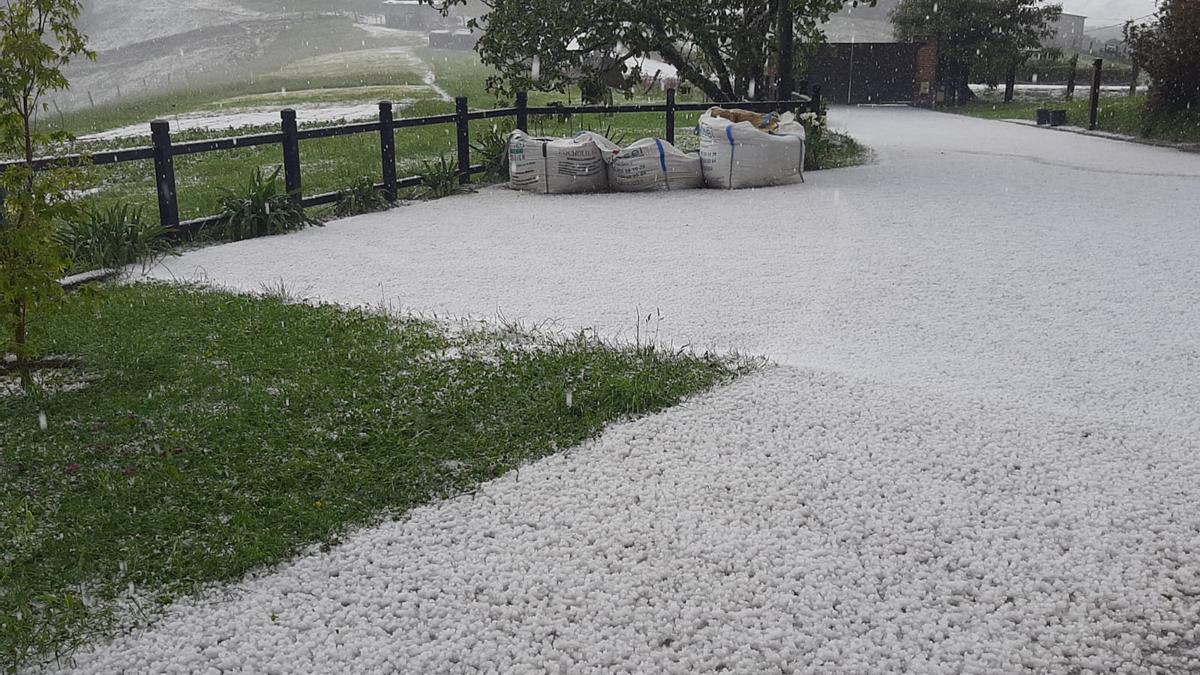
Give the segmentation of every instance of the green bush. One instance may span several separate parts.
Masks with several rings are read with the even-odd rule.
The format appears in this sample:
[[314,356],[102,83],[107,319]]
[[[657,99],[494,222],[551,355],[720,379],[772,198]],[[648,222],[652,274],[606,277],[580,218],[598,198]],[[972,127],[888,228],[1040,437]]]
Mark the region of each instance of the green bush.
[[413,190],[413,197],[420,199],[436,199],[467,191],[470,189],[461,183],[457,166],[454,162],[443,155],[436,161],[422,161],[422,170],[418,173],[423,183]]
[[217,231],[219,237],[234,241],[279,234],[301,229],[311,225],[320,225],[320,222],[308,216],[302,206],[281,188],[279,176],[281,170],[278,166],[270,175],[257,168],[239,190],[222,189],[219,202],[221,223]]
[[142,207],[123,203],[87,210],[81,219],[67,222],[58,231],[57,238],[67,254],[72,270],[81,271],[108,268],[118,268],[138,263],[148,266],[170,253],[169,229],[156,222],[144,221]]
[[1200,4],[1194,0],[1164,0],[1159,5],[1155,22],[1145,26],[1127,25],[1125,34],[1136,58],[1153,78],[1149,105],[1156,110],[1194,113],[1200,106],[1200,43]]
[[503,180],[508,178],[508,139],[516,125],[510,120],[502,120],[476,135],[475,142],[471,144],[472,151],[482,158],[482,162],[485,167],[485,173],[489,178]]
[[848,135],[831,131],[827,127],[825,116],[814,113],[806,113],[799,116],[799,120],[804,124],[806,133],[805,154],[805,170],[814,170],[830,169],[859,164],[869,157],[867,148]]
[[368,176],[363,176],[358,178],[351,187],[341,192],[335,208],[335,214],[339,217],[344,217],[383,210],[389,206],[389,202],[383,190],[375,185],[374,180]]

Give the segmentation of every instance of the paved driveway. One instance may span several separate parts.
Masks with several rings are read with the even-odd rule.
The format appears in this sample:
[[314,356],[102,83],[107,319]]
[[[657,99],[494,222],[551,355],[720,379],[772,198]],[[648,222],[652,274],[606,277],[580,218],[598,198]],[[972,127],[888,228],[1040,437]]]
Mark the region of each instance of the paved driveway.
[[546,197],[494,190],[347,220],[289,236],[209,248],[170,261],[157,275],[196,278],[253,290],[282,280],[296,293],[345,303],[384,304],[446,314],[544,321],[632,338],[637,321],[665,342],[765,354],[780,364],[662,414],[613,427],[600,440],[487,485],[483,497],[419,509],[409,520],[365,531],[339,548],[172,610],[154,629],[80,656],[83,667],[241,666],[254,670],[542,671],[735,672],[1184,672],[1200,664],[1200,155],[901,108],[837,109],[831,118],[879,152],[873,166],[809,174],[808,184],[766,190]]

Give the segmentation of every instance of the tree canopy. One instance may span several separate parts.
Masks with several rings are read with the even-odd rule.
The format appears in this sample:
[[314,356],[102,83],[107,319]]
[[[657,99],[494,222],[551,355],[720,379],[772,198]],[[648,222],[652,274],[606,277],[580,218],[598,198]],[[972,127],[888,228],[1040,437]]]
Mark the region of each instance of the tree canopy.
[[1200,3],[1195,0],[1164,0],[1158,9],[1155,21],[1147,26],[1127,25],[1125,31],[1126,39],[1130,43],[1134,57],[1153,78],[1150,105],[1162,109],[1200,111]]
[[[499,73],[488,85],[502,94],[518,90],[561,90],[574,83],[593,96],[606,89],[629,91],[656,73],[625,65],[630,58],[650,57],[676,68],[679,77],[718,102],[772,94],[779,56],[781,17],[791,16],[793,31],[785,31],[783,43],[793,49],[820,41],[819,26],[844,5],[847,0],[677,0],[670,2],[647,2],[643,0],[577,0],[567,3],[556,0],[486,0],[489,11],[473,23],[474,28],[487,28],[477,47],[484,62],[496,68]],[[465,0],[424,0],[444,10]]]
[[961,95],[971,97],[966,86],[973,75],[988,84],[996,84],[1009,67],[1024,62],[1030,54],[1040,49],[1044,39],[1054,34],[1053,24],[1061,15],[1061,5],[1050,4],[1044,0],[901,0],[891,15],[898,40],[932,38],[937,40],[939,56],[939,79],[955,87]]

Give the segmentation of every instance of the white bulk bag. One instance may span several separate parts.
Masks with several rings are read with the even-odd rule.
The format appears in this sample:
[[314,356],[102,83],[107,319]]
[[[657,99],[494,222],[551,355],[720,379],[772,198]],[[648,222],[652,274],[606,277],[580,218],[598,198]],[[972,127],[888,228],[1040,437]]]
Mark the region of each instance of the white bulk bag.
[[790,112],[786,112],[781,116],[779,125],[774,133],[780,136],[792,136],[797,138],[801,141],[800,164],[799,168],[802,181],[806,155],[806,130],[803,124],[797,120],[795,114]]
[[605,162],[610,163],[615,156],[620,152],[620,147],[601,134],[591,131],[581,131],[574,136],[576,141],[591,141],[595,143],[600,150]]
[[639,191],[693,189],[703,187],[704,182],[699,155],[684,153],[662,139],[649,138],[638,141],[623,149],[613,157],[610,169],[610,186],[618,191]]
[[510,135],[508,144],[510,188],[549,194],[598,191],[606,190],[608,186],[607,170],[602,151],[593,139],[587,137],[570,139],[533,138],[518,129]]
[[706,113],[700,120],[699,127],[702,168],[706,185],[713,188],[732,189],[784,184],[802,180],[804,149],[803,128],[792,120],[794,125],[800,127],[798,135],[790,124],[787,133],[775,135],[761,131],[748,122],[735,123]]

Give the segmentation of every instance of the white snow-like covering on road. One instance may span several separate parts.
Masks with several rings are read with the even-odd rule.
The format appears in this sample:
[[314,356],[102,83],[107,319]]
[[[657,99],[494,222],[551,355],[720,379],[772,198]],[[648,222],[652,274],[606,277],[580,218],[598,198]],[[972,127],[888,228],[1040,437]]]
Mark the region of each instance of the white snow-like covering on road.
[[[168,118],[172,133],[187,131],[216,131],[275,125],[280,124],[280,106],[272,108],[234,109],[226,111],[204,111],[189,113]],[[378,118],[379,110],[378,103],[348,103],[344,104],[303,104],[290,107],[296,110],[298,123],[308,123],[369,120]],[[150,136],[150,123],[139,123],[102,132],[80,136],[81,141],[105,141]]]
[[1200,155],[916,110],[835,109],[833,120],[879,151],[877,165],[809,174],[807,184],[757,190],[545,197],[496,189],[342,221],[300,233],[192,251],[155,272],[159,278],[201,279],[254,291],[282,279],[293,292],[345,303],[387,303],[443,313],[544,321],[631,337],[636,316],[661,311],[660,340],[767,354],[780,363],[659,415],[615,425],[598,440],[485,485],[479,494],[417,509],[404,520],[363,530],[338,547],[173,606],[154,626],[77,655],[79,672],[240,670],[250,672],[645,672],[1183,673],[1200,670],[1200,210]]

